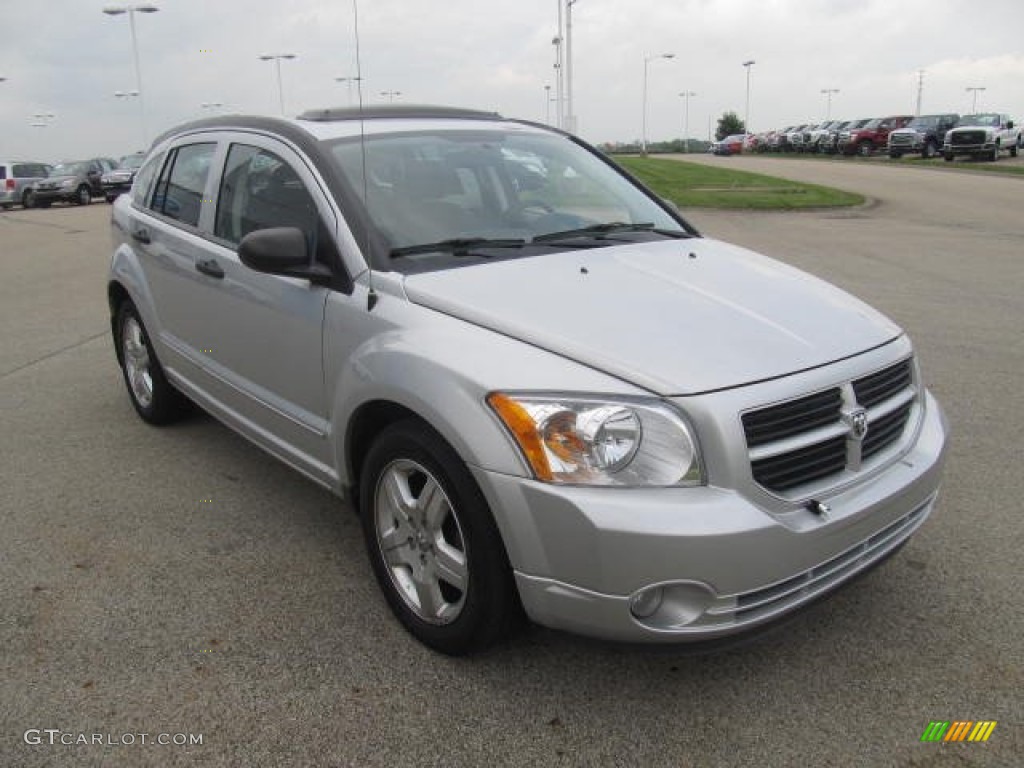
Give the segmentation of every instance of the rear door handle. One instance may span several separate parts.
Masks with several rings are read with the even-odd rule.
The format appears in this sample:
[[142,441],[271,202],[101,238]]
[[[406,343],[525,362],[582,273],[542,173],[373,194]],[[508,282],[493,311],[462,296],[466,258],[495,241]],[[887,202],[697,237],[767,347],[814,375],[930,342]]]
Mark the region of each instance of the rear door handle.
[[195,264],[196,270],[207,275],[221,280],[225,275],[224,271],[215,259],[210,258],[208,259],[200,259]]
[[132,231],[131,237],[140,243],[147,244],[151,243],[151,239],[147,230],[142,228]]

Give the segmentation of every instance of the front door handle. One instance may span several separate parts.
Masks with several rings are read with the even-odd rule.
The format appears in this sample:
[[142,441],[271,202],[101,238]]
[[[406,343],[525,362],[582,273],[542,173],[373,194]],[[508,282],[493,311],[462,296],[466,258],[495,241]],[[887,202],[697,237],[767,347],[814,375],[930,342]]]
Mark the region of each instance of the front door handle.
[[208,259],[200,259],[195,264],[196,270],[209,276],[219,279],[223,279],[225,275],[224,271],[215,259],[210,258]]
[[147,230],[142,228],[132,231],[131,237],[140,243],[147,244],[151,243],[151,239]]

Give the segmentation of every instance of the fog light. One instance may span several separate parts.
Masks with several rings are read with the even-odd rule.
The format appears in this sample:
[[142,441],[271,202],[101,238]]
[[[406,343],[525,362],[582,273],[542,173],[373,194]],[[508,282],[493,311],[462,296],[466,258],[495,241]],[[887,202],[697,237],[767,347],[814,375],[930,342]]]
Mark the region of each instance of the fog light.
[[649,617],[655,613],[661,605],[663,599],[664,591],[662,587],[658,586],[641,590],[632,596],[630,603],[630,610],[634,617],[641,619]]

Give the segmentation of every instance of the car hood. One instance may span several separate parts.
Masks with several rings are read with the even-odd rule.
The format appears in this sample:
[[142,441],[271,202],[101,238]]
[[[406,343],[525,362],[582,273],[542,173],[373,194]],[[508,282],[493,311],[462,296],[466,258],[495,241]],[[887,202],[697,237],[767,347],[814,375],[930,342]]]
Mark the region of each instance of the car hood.
[[825,282],[759,254],[715,240],[699,238],[577,250],[407,276],[404,287],[411,301],[557,353],[662,395],[684,395],[728,388],[813,368],[883,345],[902,334],[897,326],[865,304]]

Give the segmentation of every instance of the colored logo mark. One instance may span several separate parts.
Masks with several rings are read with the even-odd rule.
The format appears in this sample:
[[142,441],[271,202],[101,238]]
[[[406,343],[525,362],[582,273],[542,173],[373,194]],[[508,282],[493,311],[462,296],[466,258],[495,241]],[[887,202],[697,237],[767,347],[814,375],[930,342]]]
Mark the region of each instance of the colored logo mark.
[[925,742],[937,742],[941,741],[950,742],[984,742],[988,740],[997,725],[997,721],[931,721],[921,736],[920,741]]

